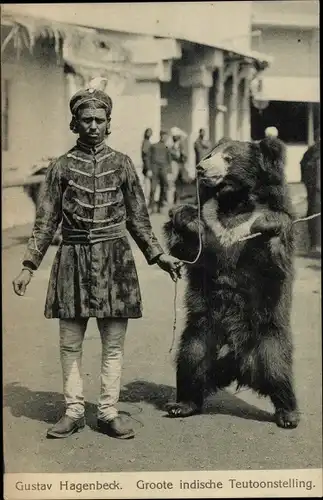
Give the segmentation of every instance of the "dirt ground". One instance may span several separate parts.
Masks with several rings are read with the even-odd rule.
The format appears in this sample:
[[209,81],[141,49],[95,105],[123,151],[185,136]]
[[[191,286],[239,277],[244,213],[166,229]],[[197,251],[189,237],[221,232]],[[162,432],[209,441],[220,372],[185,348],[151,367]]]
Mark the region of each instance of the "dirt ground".
[[[175,397],[174,352],[169,353],[172,339],[174,300],[174,284],[157,266],[148,267],[138,249],[134,248],[144,305],[144,318],[131,321],[127,335],[120,410],[131,414],[136,432],[136,439],[128,441],[115,440],[96,432],[96,403],[99,389],[100,343],[95,321],[90,322],[85,341],[83,368],[85,384],[87,426],[82,432],[62,440],[46,440],[46,430],[63,412],[58,344],[58,325],[56,320],[46,320],[42,315],[50,268],[56,248],[52,247],[46,256],[25,297],[19,298],[13,294],[11,282],[19,270],[25,242],[30,232],[30,225],[5,231],[3,238],[3,288],[4,446],[6,472],[65,472],[201,470],[276,469],[318,468],[322,466],[321,315],[321,262],[301,257],[296,258],[297,278],[295,284],[292,322],[295,347],[295,381],[302,417],[299,427],[294,430],[280,430],[272,420],[272,408],[268,399],[260,399],[248,390],[235,394],[234,387],[210,397],[203,415],[176,420],[165,417],[164,404]],[[182,302],[185,285],[183,280],[178,288],[176,340],[179,336],[184,316]],[[160,235],[162,216],[155,215],[153,219],[154,230]]]

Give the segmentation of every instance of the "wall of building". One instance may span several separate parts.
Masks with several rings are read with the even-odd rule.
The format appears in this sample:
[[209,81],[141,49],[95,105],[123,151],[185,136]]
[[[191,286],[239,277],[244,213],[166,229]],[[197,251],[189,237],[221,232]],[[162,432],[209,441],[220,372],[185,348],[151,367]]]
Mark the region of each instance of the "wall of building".
[[[67,150],[74,140],[73,134],[69,130],[69,118],[66,106],[66,96],[67,88],[63,67],[57,64],[55,53],[48,53],[43,58],[46,49],[36,45],[33,55],[26,51],[22,52],[18,60],[16,51],[12,47],[8,46],[3,56],[1,80],[3,86],[4,80],[8,80],[8,150],[2,150],[2,174],[4,182],[25,178],[29,173],[33,165],[44,157],[60,155]],[[24,192],[22,187],[3,189],[2,198],[2,228],[33,222],[35,213],[33,203]]]
[[114,102],[111,125],[111,134],[109,137],[109,145],[114,148],[123,152],[129,155],[138,169],[141,170],[141,143],[146,128],[152,128],[154,135],[154,140],[158,140],[160,129],[160,117],[161,113],[160,100],[160,83],[157,81],[137,81],[127,88],[126,93],[115,98]]
[[269,23],[276,26],[282,26],[286,27],[291,26],[300,26],[312,28],[314,27],[318,28],[319,24],[319,0],[296,0],[292,1],[288,0],[281,0],[278,2],[274,0],[254,0],[252,3],[252,11],[253,23],[254,25],[263,26]]
[[26,52],[21,53],[19,61],[14,50],[7,48],[2,63],[2,80],[8,80],[8,150],[3,152],[3,170],[4,174],[14,173],[20,176],[25,176],[34,162],[38,161],[44,156],[57,156],[67,149],[73,140],[73,136],[69,131],[69,123],[68,110],[66,106],[66,80],[62,66],[57,65],[54,55],[45,59],[42,55],[39,47],[35,48],[35,53],[30,55]]
[[273,56],[273,60],[263,75],[269,76],[294,77],[319,77],[319,36],[317,31],[299,28],[287,28],[276,26],[278,27],[262,27],[260,36],[253,39],[253,49],[258,50],[267,54]]

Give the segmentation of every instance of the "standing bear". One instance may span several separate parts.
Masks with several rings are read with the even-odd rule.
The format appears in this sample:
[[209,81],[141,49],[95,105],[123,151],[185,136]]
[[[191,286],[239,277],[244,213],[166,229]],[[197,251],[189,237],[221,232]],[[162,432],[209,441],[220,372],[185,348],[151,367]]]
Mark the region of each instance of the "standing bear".
[[[247,386],[263,396],[269,396],[274,406],[277,426],[291,428],[298,426],[299,416],[293,385],[292,363],[293,354],[290,318],[291,311],[293,276],[293,220],[284,173],[284,146],[277,138],[267,138],[258,143],[223,140],[202,160],[197,168],[199,191],[199,206],[183,205],[170,212],[170,219],[164,224],[164,231],[170,253],[180,259],[197,262],[185,265],[188,283],[185,298],[187,313],[185,328],[181,336],[177,359],[177,401],[168,405],[168,414],[173,417],[186,417],[201,412],[204,400],[208,393],[228,386],[236,380],[238,387]],[[200,257],[196,259],[200,247]]]

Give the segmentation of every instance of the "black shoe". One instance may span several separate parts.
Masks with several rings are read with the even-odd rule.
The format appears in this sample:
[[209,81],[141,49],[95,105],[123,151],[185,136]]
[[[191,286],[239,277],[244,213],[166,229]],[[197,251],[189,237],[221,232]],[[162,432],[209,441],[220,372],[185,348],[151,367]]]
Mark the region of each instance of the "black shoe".
[[124,422],[121,416],[116,416],[113,420],[107,421],[100,419],[97,420],[98,430],[103,433],[110,436],[110,437],[114,437],[120,439],[130,439],[134,438],[134,432],[128,422]]
[[82,429],[85,427],[85,418],[83,417],[75,420],[65,414],[54,426],[47,431],[47,438],[65,438]]

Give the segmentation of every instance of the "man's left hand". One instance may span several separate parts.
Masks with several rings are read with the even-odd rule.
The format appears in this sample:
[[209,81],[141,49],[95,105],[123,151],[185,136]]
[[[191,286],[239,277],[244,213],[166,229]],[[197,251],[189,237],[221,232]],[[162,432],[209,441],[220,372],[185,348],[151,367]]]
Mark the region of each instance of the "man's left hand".
[[157,262],[160,268],[169,273],[173,281],[176,283],[177,279],[181,278],[181,269],[183,265],[183,262],[182,262],[178,259],[172,256],[165,254],[161,254],[158,259]]

